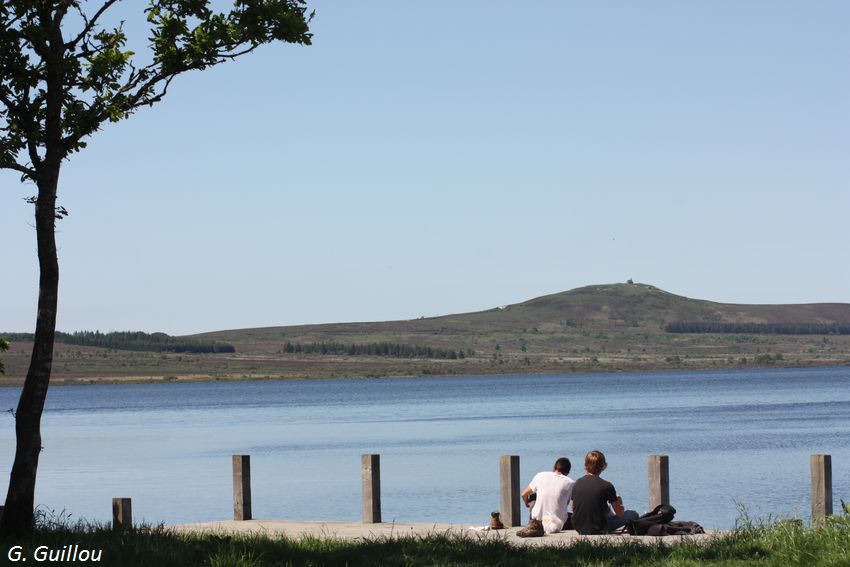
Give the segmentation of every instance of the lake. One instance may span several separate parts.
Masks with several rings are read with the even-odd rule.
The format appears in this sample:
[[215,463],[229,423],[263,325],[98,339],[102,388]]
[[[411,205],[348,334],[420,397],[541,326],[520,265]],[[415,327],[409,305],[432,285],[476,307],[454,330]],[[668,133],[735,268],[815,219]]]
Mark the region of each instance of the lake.
[[[447,377],[60,386],[50,388],[43,420],[43,450],[35,500],[43,510],[100,521],[110,521],[112,497],[132,497],[134,521],[177,523],[232,518],[231,454],[251,454],[254,518],[360,520],[360,454],[381,453],[383,521],[484,524],[498,507],[498,461],[501,454],[520,454],[523,487],[539,470],[550,470],[555,458],[564,454],[573,461],[573,479],[581,476],[584,453],[597,448],[605,452],[610,466],[603,476],[615,484],[627,507],[643,512],[647,506],[647,456],[654,453],[670,456],[671,498],[679,519],[696,520],[708,528],[732,528],[742,505],[754,516],[810,515],[809,454],[831,453],[836,512],[842,498],[850,501],[850,368],[839,368]],[[14,452],[14,424],[10,413],[0,431],[0,474],[5,488]],[[0,409],[15,408],[19,388],[1,388]]]

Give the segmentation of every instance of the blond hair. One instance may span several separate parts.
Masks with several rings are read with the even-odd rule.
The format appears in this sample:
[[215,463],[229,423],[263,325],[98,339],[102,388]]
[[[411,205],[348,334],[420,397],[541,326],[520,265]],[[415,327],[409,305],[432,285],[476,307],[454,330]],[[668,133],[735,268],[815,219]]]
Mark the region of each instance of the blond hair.
[[597,475],[606,469],[607,463],[604,454],[598,450],[593,450],[586,454],[584,467],[587,472],[591,474]]

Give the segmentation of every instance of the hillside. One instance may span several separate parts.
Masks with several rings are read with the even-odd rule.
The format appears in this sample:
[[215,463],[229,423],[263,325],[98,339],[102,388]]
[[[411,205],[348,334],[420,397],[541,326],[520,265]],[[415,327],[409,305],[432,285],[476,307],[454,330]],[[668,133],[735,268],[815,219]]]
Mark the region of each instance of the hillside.
[[[677,296],[647,284],[610,284],[589,286],[484,311],[402,321],[342,323],[229,330],[194,335],[183,339],[224,342],[234,345],[236,353],[145,353],[56,344],[55,381],[121,381],[238,379],[245,378],[308,378],[442,374],[520,373],[715,368],[743,368],[758,366],[850,365],[850,335],[787,335],[732,333],[667,333],[663,326],[672,322],[850,325],[850,305],[834,303],[795,305],[750,305],[726,304]],[[22,381],[32,343],[19,340],[4,357],[8,383]]]
[[366,323],[345,323],[233,330],[199,334],[190,338],[248,344],[268,340],[277,340],[282,336],[310,336],[316,339],[365,334],[386,334],[419,335],[438,334],[523,333],[531,329],[563,332],[564,327],[598,331],[620,331],[624,329],[639,329],[649,332],[662,332],[665,324],[670,322],[789,323],[850,324],[850,304],[829,303],[792,305],[759,305],[725,304],[679,296],[646,284],[608,284],[587,286],[484,311],[410,320]]

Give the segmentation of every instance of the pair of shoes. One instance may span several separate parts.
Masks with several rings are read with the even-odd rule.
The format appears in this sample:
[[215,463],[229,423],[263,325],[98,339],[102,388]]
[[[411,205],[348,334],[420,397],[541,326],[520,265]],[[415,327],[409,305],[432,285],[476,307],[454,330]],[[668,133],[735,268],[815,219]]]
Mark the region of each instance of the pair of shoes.
[[544,536],[544,529],[542,523],[538,520],[531,518],[527,526],[517,531],[516,535],[523,538],[530,537],[540,537]]
[[491,515],[490,529],[497,530],[506,528],[500,519],[500,512],[492,512]]

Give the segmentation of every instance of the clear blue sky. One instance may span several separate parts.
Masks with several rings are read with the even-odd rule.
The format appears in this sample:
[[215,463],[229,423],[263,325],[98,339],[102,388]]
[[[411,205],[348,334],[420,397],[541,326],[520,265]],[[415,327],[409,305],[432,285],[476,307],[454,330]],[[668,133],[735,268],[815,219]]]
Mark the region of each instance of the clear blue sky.
[[[483,309],[594,283],[641,281],[690,297],[744,303],[850,302],[850,33],[850,3],[845,1],[593,2],[345,2],[315,1],[314,46],[268,46],[237,62],[177,79],[163,103],[103,130],[64,167],[59,198],[71,215],[60,223],[60,330],[160,330],[175,334],[256,326],[411,318]],[[32,210],[21,198],[34,193],[9,171],[0,173],[0,332],[34,329],[37,277]],[[132,32],[138,15],[129,4],[123,8]]]

